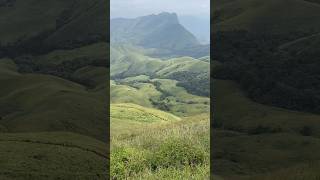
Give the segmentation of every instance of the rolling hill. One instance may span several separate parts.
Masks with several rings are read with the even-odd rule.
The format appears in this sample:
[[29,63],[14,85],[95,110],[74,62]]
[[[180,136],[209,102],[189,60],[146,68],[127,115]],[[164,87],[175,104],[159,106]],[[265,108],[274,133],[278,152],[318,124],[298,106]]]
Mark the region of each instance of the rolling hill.
[[110,113],[111,121],[111,135],[114,139],[117,135],[132,134],[138,129],[142,129],[155,124],[172,123],[170,122],[182,120],[181,118],[166,112],[151,108],[149,108],[129,103],[112,103],[110,109],[111,109]]
[[133,103],[141,105],[147,107],[151,107],[160,109],[174,114],[180,116],[186,116],[204,113],[208,113],[210,108],[209,107],[210,102],[209,98],[195,95],[189,93],[182,87],[177,86],[177,82],[173,80],[167,79],[149,79],[146,81],[123,81],[111,82],[111,103]]
[[[107,35],[109,31],[106,24],[107,20],[107,14],[109,10],[106,5],[108,1],[102,0],[98,0],[90,1],[86,0],[74,1],[57,1],[53,2],[49,0],[40,1],[38,0],[29,0],[25,1],[18,0],[12,1],[12,5],[8,6],[1,6],[1,16],[4,20],[0,24],[2,28],[0,32],[1,42],[1,56],[5,56],[16,57],[25,54],[45,54],[56,49],[70,49],[98,42],[104,42],[108,41]],[[24,27],[23,32],[20,27]]]
[[215,5],[213,11],[213,18],[217,19],[213,21],[214,25],[214,30],[217,31],[243,30],[264,32],[283,33],[290,31],[301,31],[309,33],[320,30],[320,25],[317,19],[320,17],[319,11],[320,5],[313,2],[302,0],[272,0],[268,1],[250,0],[220,0],[215,2]]
[[319,176],[320,175],[311,169],[320,160],[318,155],[313,153],[319,146],[320,115],[288,110],[260,104],[249,99],[237,84],[231,81],[221,80],[215,80],[215,103],[214,128],[212,136],[214,139],[213,159],[214,173],[219,175],[225,179],[253,179],[257,178],[261,179],[271,177],[277,179],[290,179],[290,176],[283,177],[284,173],[291,173],[297,169],[301,169],[301,173],[294,178]]
[[[12,60],[8,60],[1,59],[1,83],[7,85],[1,88],[1,107],[1,124],[5,127],[5,132],[30,132],[53,131],[70,131],[92,136],[98,139],[106,141],[107,139],[106,129],[107,123],[104,119],[108,112],[104,109],[106,106],[104,102],[107,101],[107,96],[95,91],[87,91],[85,87],[76,83],[49,75],[31,74],[21,74],[14,70],[15,66]],[[89,104],[96,107],[93,109],[87,109]]]
[[267,1],[263,2],[252,0],[239,1],[234,0],[232,1],[218,1],[216,7],[214,16],[217,20],[213,25],[215,30],[214,35],[213,46],[216,51],[213,58],[222,63],[215,71],[215,78],[233,80],[239,83],[249,96],[254,101],[268,105],[299,111],[304,111],[314,113],[319,113],[319,93],[318,87],[319,81],[318,77],[319,67],[318,54],[320,25],[317,20],[319,17],[319,4],[315,1],[293,0]]
[[318,155],[313,153],[319,146],[319,101],[318,96],[319,58],[319,39],[320,25],[318,21],[320,7],[317,1],[293,0],[266,1],[248,0],[219,0],[214,7],[213,26],[215,30],[213,37],[215,52],[213,57],[217,62],[212,68],[212,78],[215,78],[214,87],[215,104],[213,130],[211,135],[213,139],[213,165],[214,173],[227,180],[276,179],[315,179],[319,177],[317,166],[320,160]]
[[179,81],[178,86],[184,87],[189,93],[198,95],[203,96],[209,96],[209,63],[202,60],[185,56],[174,58],[164,59],[156,58],[152,58],[145,54],[143,50],[131,46],[121,45],[115,45],[111,44],[111,66],[110,71],[111,79],[122,79],[128,77],[132,77],[142,75],[146,75],[152,78],[157,78],[170,79],[174,80]]
[[0,179],[75,179],[106,179],[109,174],[107,170],[106,164],[109,163],[109,159],[105,153],[108,152],[108,145],[89,137],[67,132],[44,132],[40,133],[0,133],[0,151],[2,161],[0,163],[1,170],[0,175]]
[[108,128],[109,124],[106,118],[109,112],[105,103],[109,98],[105,92],[108,87],[108,79],[109,66],[108,35],[107,16],[109,10],[106,5],[107,1],[101,0],[87,1],[89,0],[72,1],[23,0],[0,1],[1,28],[0,33],[0,94],[0,127],[1,165],[0,179],[106,179],[110,176],[107,170],[109,146],[108,140]]
[[176,14],[163,13],[158,15],[153,15],[130,19],[119,18],[111,20],[110,74],[111,78],[110,82],[111,122],[111,177],[115,179],[184,179],[188,178],[209,179],[209,111],[210,107],[209,90],[209,71],[210,63],[208,59],[209,51],[205,51],[208,46],[200,45],[192,34],[187,31],[179,22]]

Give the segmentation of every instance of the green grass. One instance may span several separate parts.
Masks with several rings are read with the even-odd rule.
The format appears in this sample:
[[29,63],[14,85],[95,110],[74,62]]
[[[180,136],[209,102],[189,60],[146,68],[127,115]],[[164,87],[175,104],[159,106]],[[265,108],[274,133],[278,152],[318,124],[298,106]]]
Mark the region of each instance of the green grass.
[[0,88],[0,92],[2,95],[0,99],[1,105],[0,115],[1,119],[2,130],[10,132],[24,132],[55,131],[59,130],[70,131],[91,136],[103,140],[108,136],[105,133],[107,123],[104,117],[108,114],[105,108],[105,104],[107,97],[98,91],[88,91],[85,87],[67,80],[48,75],[32,74],[19,74],[15,69],[14,63],[10,60],[1,60],[0,68],[2,75],[0,79],[0,83],[7,85]]
[[[107,168],[109,161],[108,153],[109,149],[108,144],[107,119],[108,111],[106,103],[109,99],[106,93],[109,69],[90,65],[95,63],[108,62],[108,43],[100,43],[109,30],[106,26],[108,10],[105,0],[100,1],[96,0],[63,1],[37,0],[15,0],[12,7],[0,7],[0,14],[3,19],[0,23],[1,46],[14,45],[4,56],[14,56],[16,60],[0,59],[0,170],[0,179],[28,179],[32,180],[49,179],[107,179],[109,172]],[[89,81],[93,83],[93,88],[86,87],[78,83],[55,76],[33,73],[31,69],[33,64],[42,71],[59,71],[65,73],[80,81]],[[63,72],[56,65],[66,64],[70,66],[70,60],[76,66],[83,62],[88,63],[73,72]],[[46,54],[39,55],[38,51],[44,50],[45,54],[51,48],[61,49]],[[18,62],[22,67],[23,72],[32,72],[22,74],[17,71],[19,67],[13,62]],[[100,37],[100,40],[93,40],[93,37]],[[28,58],[27,62],[20,62]],[[77,44],[73,41],[82,41]],[[63,19],[64,23],[58,23]],[[92,43],[91,45],[81,46]]]
[[[13,7],[1,7],[1,12],[0,14],[3,19],[10,19],[10,21],[1,21],[0,24],[2,28],[0,32],[1,39],[3,44],[14,43],[20,40],[25,40],[36,36],[42,33],[50,32],[45,40],[45,44],[61,46],[70,40],[83,39],[89,38],[88,34],[95,35],[104,35],[109,30],[105,24],[107,20],[108,9],[105,5],[106,1],[96,1],[80,0],[74,3],[70,1],[32,0],[16,0]],[[57,19],[61,19],[62,15],[64,15],[64,20],[66,23],[57,29]],[[72,11],[69,10],[72,6]],[[22,32],[21,27],[24,27]]]
[[155,97],[159,97],[161,96],[161,92],[157,91],[154,85],[153,85],[149,83],[142,83],[144,82],[139,83],[135,83],[135,87],[123,84],[124,85],[118,84],[117,84],[113,81],[111,81],[110,90],[111,102],[114,103],[133,103],[141,105],[147,107],[153,107],[152,103],[149,98]]
[[[306,32],[310,30],[320,30],[320,25],[317,19],[320,17],[319,12],[320,7],[319,5],[302,0],[271,0],[267,1],[253,0],[220,0],[215,3],[214,11],[220,13],[219,19],[215,25],[215,29],[224,31],[233,30],[241,30],[266,31],[266,30],[278,33],[285,33],[292,30]],[[284,6],[286,10],[283,10]]]
[[92,138],[71,133],[65,132],[54,132],[50,133],[16,133],[0,134],[0,155],[1,159],[0,164],[0,178],[5,180],[8,179],[40,179],[71,179],[75,178],[80,179],[103,179],[107,178],[108,172],[106,166],[109,160],[106,154],[109,151],[107,145]]
[[[213,132],[214,140],[213,159],[214,173],[219,175],[227,180],[250,179],[301,179],[309,177],[312,178],[319,176],[314,169],[312,165],[320,160],[320,156],[316,152],[320,147],[319,134],[320,130],[319,115],[312,114],[287,110],[259,104],[247,98],[238,85],[232,81],[214,80],[216,101],[214,119],[216,128]],[[302,173],[296,173],[297,170]]]
[[209,62],[207,62],[189,57],[185,57],[173,58],[164,60],[159,58],[152,58],[148,56],[142,51],[136,48],[129,46],[120,46],[112,45],[111,48],[111,76],[115,76],[120,74],[125,77],[129,77],[141,75],[146,75],[160,77],[167,77],[176,72],[186,71],[191,72],[200,73],[204,73],[209,71]]
[[175,73],[185,74],[190,73],[194,75],[204,74],[209,75],[209,63],[204,59],[200,60],[188,57],[184,57],[168,59],[151,58],[146,55],[148,53],[142,49],[126,45],[111,45],[111,67],[110,69],[111,79],[110,83],[111,89],[111,179],[209,179],[209,116],[210,102],[209,98],[195,95],[190,93],[183,87],[176,85],[180,81],[174,80]]
[[180,118],[171,114],[151,108],[149,108],[133,104],[125,103],[119,104],[111,104],[110,112],[111,116],[111,123],[110,127],[112,128],[111,133],[112,138],[117,135],[124,134],[130,134],[134,133],[137,129],[141,129],[146,128],[153,124],[159,124],[168,123],[174,121],[179,121]]
[[260,126],[270,128],[270,130],[276,130],[280,128],[282,132],[290,132],[299,133],[303,127],[308,126],[312,127],[312,136],[316,137],[320,137],[320,124],[319,122],[320,116],[313,114],[288,110],[264,105],[254,102],[245,96],[244,92],[241,91],[239,86],[231,81],[226,81],[216,80],[214,82],[216,87],[215,91],[216,101],[216,111],[215,118],[217,123],[223,123],[224,128],[235,129],[244,132],[248,132],[252,131]]
[[67,61],[71,61],[79,59],[85,59],[89,62],[98,59],[107,59],[105,58],[109,56],[108,50],[107,52],[108,47],[108,43],[94,43],[94,44],[83,46],[82,47],[69,50],[56,50],[44,55],[42,55],[35,57],[34,62],[37,64],[53,65],[57,65]]
[[253,180],[257,179],[266,180],[270,179],[279,180],[301,180],[299,179],[314,180],[319,179],[320,175],[319,170],[319,162],[313,162],[313,163],[297,165],[297,166],[280,170],[279,170],[275,172],[262,175],[257,175],[253,177],[249,177],[237,178],[240,180]]
[[[192,179],[209,179],[209,139],[209,118],[206,114],[186,118],[180,121],[173,121],[163,124],[155,123],[148,126],[140,126],[140,128],[132,127],[133,130],[112,136],[111,153],[111,178],[117,179],[121,178],[134,179]],[[111,126],[111,132],[118,132],[118,130],[115,126]],[[112,117],[111,121],[115,121]]]
[[[139,76],[135,77],[129,77],[125,79],[118,81],[111,81],[111,103],[132,103],[141,105],[147,107],[161,108],[165,108],[164,110],[179,116],[187,116],[210,112],[209,111],[210,103],[209,98],[205,97],[197,96],[189,93],[182,87],[177,86],[177,81],[168,79],[150,79],[145,76]],[[159,83],[158,87],[157,88],[156,83]]]
[[86,87],[70,81],[49,75],[33,74],[21,74],[17,72],[17,68],[13,61],[9,59],[0,59],[0,83],[7,86],[1,86],[0,91],[2,95],[0,98],[0,147],[0,179],[71,179],[75,178],[80,179],[104,179],[108,177],[106,165],[109,161],[107,155],[108,151],[107,136],[106,132],[107,126],[105,104],[107,97],[96,90],[87,90]]

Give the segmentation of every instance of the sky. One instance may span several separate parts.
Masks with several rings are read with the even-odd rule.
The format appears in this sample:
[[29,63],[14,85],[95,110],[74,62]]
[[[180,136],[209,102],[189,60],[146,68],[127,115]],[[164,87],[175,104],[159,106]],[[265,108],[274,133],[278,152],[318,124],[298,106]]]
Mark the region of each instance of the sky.
[[181,16],[210,17],[210,0],[111,0],[110,5],[111,3],[111,18],[121,17],[130,18],[147,15],[153,14],[157,14],[163,12],[174,12]]

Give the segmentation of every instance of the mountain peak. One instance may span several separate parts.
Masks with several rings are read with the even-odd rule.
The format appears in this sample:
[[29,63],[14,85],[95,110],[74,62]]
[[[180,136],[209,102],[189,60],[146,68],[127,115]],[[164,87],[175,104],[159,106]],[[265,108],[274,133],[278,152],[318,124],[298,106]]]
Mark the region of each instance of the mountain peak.
[[111,20],[111,41],[119,43],[126,43],[130,42],[132,44],[144,47],[145,48],[149,48],[164,49],[172,51],[173,50],[179,50],[184,49],[189,47],[193,47],[199,44],[196,38],[186,29],[179,23],[178,17],[176,13],[163,12],[159,14],[153,14],[132,19],[121,19]]
[[150,16],[143,16],[139,18],[144,20],[147,19],[153,20],[159,22],[164,22],[174,24],[179,24],[178,15],[176,13],[162,12],[163,13],[148,15]]
[[162,12],[163,13],[159,13],[158,16],[160,16],[174,18],[178,19],[178,15],[176,13]]

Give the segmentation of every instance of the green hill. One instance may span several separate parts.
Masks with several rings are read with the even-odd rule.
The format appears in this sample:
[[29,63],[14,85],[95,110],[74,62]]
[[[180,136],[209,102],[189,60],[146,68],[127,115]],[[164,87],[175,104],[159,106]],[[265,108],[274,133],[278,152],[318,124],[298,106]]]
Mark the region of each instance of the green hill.
[[213,44],[216,53],[213,54],[213,58],[222,63],[221,66],[215,68],[214,73],[214,78],[233,80],[240,84],[250,98],[257,102],[273,106],[299,111],[304,111],[314,113],[320,113],[319,100],[318,74],[320,67],[318,59],[319,53],[318,49],[319,45],[319,37],[320,25],[318,21],[320,6],[316,1],[294,0],[265,1],[249,0],[240,1],[235,0],[231,1],[217,1],[215,19],[221,19],[212,24],[215,28]]
[[[291,176],[283,177],[281,171],[291,174],[295,173],[296,167],[306,167],[301,170],[301,174],[296,174],[295,178],[306,177],[312,173],[311,177],[319,175],[312,168],[314,163],[318,162],[320,157],[314,152],[319,148],[320,142],[318,139],[320,135],[320,116],[313,114],[282,109],[264,105],[254,102],[245,96],[245,93],[241,91],[238,85],[231,81],[214,80],[215,90],[215,106],[213,140],[215,148],[213,150],[214,173],[220,175],[225,179],[249,179],[273,177],[273,179],[290,179]],[[286,168],[291,168],[292,172]]]
[[52,1],[46,0],[8,0],[0,1],[1,28],[0,33],[0,131],[1,148],[0,179],[108,179],[107,165],[109,161],[108,152],[108,128],[109,124],[106,118],[109,114],[106,103],[109,99],[107,94],[109,66],[108,36],[107,15],[109,10],[105,0]]
[[0,154],[2,160],[0,164],[1,169],[0,174],[0,179],[73,179],[104,179],[108,177],[108,173],[106,165],[109,161],[109,159],[106,154],[109,151],[107,145],[101,142],[89,137],[66,132],[54,132],[50,133],[0,133]]
[[302,32],[316,31],[320,31],[320,24],[318,20],[320,16],[319,11],[320,5],[309,1],[301,0],[272,0],[268,1],[252,0],[220,0],[215,2],[215,5],[213,10],[216,21],[214,21],[214,29],[218,31],[235,30],[244,30],[266,32],[266,31],[278,33],[285,33],[289,31],[304,31]]
[[128,19],[120,18],[111,20],[110,84],[111,118],[111,178],[120,179],[209,179],[209,116],[210,103],[209,94],[209,69],[210,65],[208,60],[209,46],[198,45],[194,37],[180,25],[176,14],[161,13],[163,14],[146,16],[134,19]]
[[[53,2],[49,0],[14,0],[10,6],[1,6],[1,17],[5,20],[0,22],[0,26],[3,27],[0,31],[1,43],[2,48],[5,49],[4,54],[11,56],[18,56],[22,54],[40,54],[47,53],[54,49],[69,48],[79,47],[86,44],[90,44],[99,41],[106,42],[109,29],[106,25],[107,19],[106,15],[109,10],[106,5],[108,1],[102,0],[103,1],[98,0],[90,1],[86,0],[72,1],[57,1]],[[24,27],[22,32],[21,27]]]
[[189,93],[202,96],[209,96],[209,62],[204,61],[189,57],[182,56],[182,57],[166,59],[152,58],[145,54],[141,49],[130,46],[122,45],[112,45],[111,48],[111,70],[110,68],[111,79],[121,79],[134,76],[145,75],[152,77],[167,79],[170,79],[178,81],[178,86],[184,87]]
[[[71,131],[91,136],[101,140],[106,140],[106,132],[107,122],[103,119],[107,114],[105,107],[105,101],[107,101],[107,96],[95,91],[88,91],[85,87],[70,81],[48,75],[32,74],[21,74],[16,71],[13,61],[6,59],[2,59],[0,67],[1,71],[1,78],[0,83],[7,85],[1,87],[0,91],[2,95],[0,100],[1,104],[1,125],[5,127],[4,132],[28,132],[51,131]],[[88,109],[88,106],[96,107]]]
[[177,86],[177,81],[172,80],[168,79],[140,79],[138,80],[134,77],[130,77],[131,82],[128,78],[118,81],[111,81],[111,103],[133,103],[141,105],[147,107],[153,107],[159,109],[181,116],[186,116],[204,113],[209,112],[209,106],[210,102],[209,98],[195,95],[189,93],[182,87]]
[[169,123],[173,121],[178,121],[182,119],[169,113],[161,111],[156,109],[144,107],[139,105],[127,103],[119,103],[115,104],[111,104],[110,110],[111,124],[111,135],[113,139],[115,136],[127,133],[134,133],[136,130],[145,128],[153,124]]

